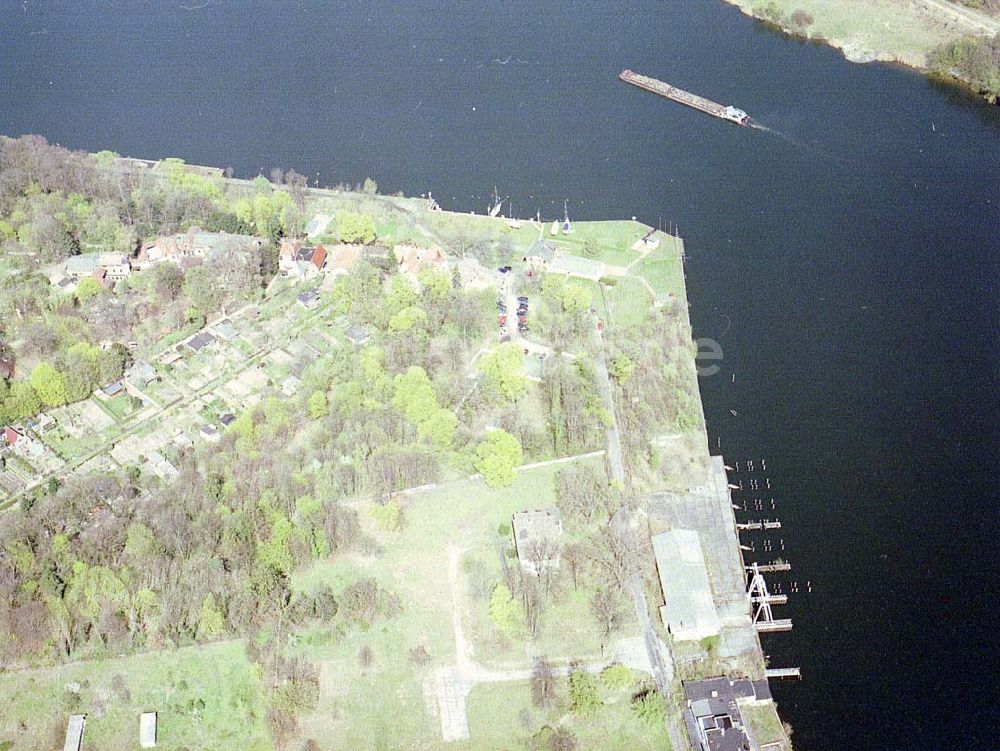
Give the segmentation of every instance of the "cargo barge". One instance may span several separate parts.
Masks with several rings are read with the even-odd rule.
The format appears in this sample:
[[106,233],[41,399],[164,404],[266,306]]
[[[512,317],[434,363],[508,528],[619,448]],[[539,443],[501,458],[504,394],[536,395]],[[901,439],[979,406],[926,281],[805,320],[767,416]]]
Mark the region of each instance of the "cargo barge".
[[625,82],[719,118],[746,127],[751,125],[752,121],[746,112],[733,106],[725,106],[678,88],[656,79],[626,69],[619,74],[619,78]]

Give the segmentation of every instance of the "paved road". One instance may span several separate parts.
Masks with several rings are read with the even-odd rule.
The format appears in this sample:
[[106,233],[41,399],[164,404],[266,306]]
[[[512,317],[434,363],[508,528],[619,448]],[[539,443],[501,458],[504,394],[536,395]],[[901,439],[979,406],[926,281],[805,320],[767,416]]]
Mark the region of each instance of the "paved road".
[[[634,612],[642,634],[654,683],[661,694],[668,697],[674,674],[674,660],[666,643],[659,637],[650,614],[642,574],[642,567],[637,554],[632,573],[626,586],[633,603]],[[597,327],[595,318],[595,327],[599,343],[598,353],[595,359],[598,388],[612,419],[608,432],[608,448],[607,452],[612,478],[624,485],[625,477],[621,449],[620,437],[614,404],[611,381],[607,368],[603,334]],[[678,751],[689,747],[678,717],[668,711],[666,726],[672,747]],[[631,527],[637,523],[634,512],[628,512],[623,508],[611,523]],[[619,527],[621,533],[627,532]]]

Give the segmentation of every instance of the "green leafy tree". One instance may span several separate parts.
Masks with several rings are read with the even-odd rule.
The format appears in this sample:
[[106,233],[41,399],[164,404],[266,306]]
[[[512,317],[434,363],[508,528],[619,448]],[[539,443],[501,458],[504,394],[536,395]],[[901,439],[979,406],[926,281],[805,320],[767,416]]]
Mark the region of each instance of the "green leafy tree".
[[522,627],[524,620],[523,610],[520,604],[513,596],[509,588],[504,583],[499,583],[493,589],[490,597],[489,612],[491,620],[498,631],[507,636],[516,635]]
[[376,236],[374,224],[371,216],[347,211],[343,211],[337,214],[337,233],[341,241],[345,243],[358,243],[368,245],[374,243]]
[[314,419],[320,419],[329,415],[329,407],[326,392],[317,390],[308,398],[308,408],[310,416]]
[[29,379],[31,386],[44,404],[51,407],[59,406],[66,404],[68,400],[66,378],[64,374],[48,363],[42,361],[33,370]]
[[665,719],[667,708],[665,699],[660,693],[653,689],[649,689],[636,695],[632,701],[632,709],[639,719],[651,726],[662,725]]
[[513,483],[516,476],[515,470],[522,462],[522,450],[519,442],[515,437],[503,430],[494,430],[476,448],[477,459],[473,462],[475,467],[483,476],[484,480],[488,486],[494,488],[507,486]]
[[399,311],[390,318],[388,325],[389,329],[396,332],[404,332],[409,331],[416,326],[426,324],[428,316],[424,310],[416,306],[410,306]]
[[583,670],[574,670],[571,674],[569,679],[571,708],[574,713],[580,716],[593,716],[602,705],[598,690],[597,683],[593,675]]
[[524,362],[524,350],[513,341],[499,345],[494,352],[483,355],[477,362],[477,368],[484,378],[487,387],[508,400],[515,401],[521,397],[527,390],[527,381],[523,374]]
[[82,279],[78,282],[74,293],[77,299],[82,303],[87,302],[101,293],[103,289],[98,281],[94,277],[88,276]]
[[434,269],[426,269],[417,276],[421,287],[421,293],[424,297],[433,302],[439,302],[447,299],[453,289],[451,277],[447,273]]
[[635,363],[628,356],[623,353],[619,353],[612,357],[609,363],[609,372],[619,383],[624,383],[630,379],[634,373],[635,367]]
[[271,529],[268,538],[258,545],[257,554],[258,565],[265,570],[286,576],[291,573],[294,561],[290,547],[291,538],[294,532],[294,527],[292,523],[283,513],[277,511],[272,513],[271,522]]
[[417,426],[434,415],[438,409],[437,399],[430,381],[425,370],[418,366],[410,366],[405,373],[395,376],[393,403],[394,408],[403,413],[409,423]]
[[604,669],[601,673],[601,677],[602,681],[607,688],[611,690],[622,690],[632,685],[633,679],[631,668],[618,662]]
[[223,614],[216,604],[213,593],[208,593],[203,601],[197,629],[197,638],[200,640],[209,640],[217,637],[223,633],[225,622]]
[[213,312],[220,305],[221,297],[215,285],[215,280],[211,272],[204,267],[196,267],[191,269],[186,273],[183,287],[184,293],[195,309],[203,315]]
[[95,359],[98,372],[98,384],[104,384],[112,382],[121,377],[132,362],[132,356],[128,349],[121,342],[116,342],[106,349],[100,350]]
[[451,446],[458,424],[457,416],[450,409],[442,408],[435,411],[418,425],[418,433],[421,438],[429,441],[438,448],[445,449]]
[[10,385],[9,392],[3,404],[3,422],[13,422],[38,413],[42,406],[42,401],[33,386],[27,382],[16,382]]

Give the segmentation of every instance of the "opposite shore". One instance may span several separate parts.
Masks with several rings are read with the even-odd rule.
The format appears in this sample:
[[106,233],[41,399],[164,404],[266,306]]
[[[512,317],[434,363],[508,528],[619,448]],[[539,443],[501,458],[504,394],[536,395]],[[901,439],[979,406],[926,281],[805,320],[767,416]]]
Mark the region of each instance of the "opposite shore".
[[1000,94],[1000,17],[948,0],[919,0],[907,3],[878,0],[725,0],[743,13],[799,39],[827,44],[842,51],[847,60],[858,63],[881,62],[895,63],[961,82],[995,105]]

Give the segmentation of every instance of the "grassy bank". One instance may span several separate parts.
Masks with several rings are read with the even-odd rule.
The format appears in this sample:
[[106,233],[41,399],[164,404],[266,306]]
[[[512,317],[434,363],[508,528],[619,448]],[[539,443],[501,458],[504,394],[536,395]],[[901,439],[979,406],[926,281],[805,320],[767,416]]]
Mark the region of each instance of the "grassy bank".
[[957,4],[940,0],[917,0],[906,2],[900,0],[725,0],[747,14],[771,24],[792,35],[828,44],[842,50],[846,58],[855,62],[887,61],[958,78],[995,102],[1000,91],[1000,20],[987,4],[978,9],[974,3]]

